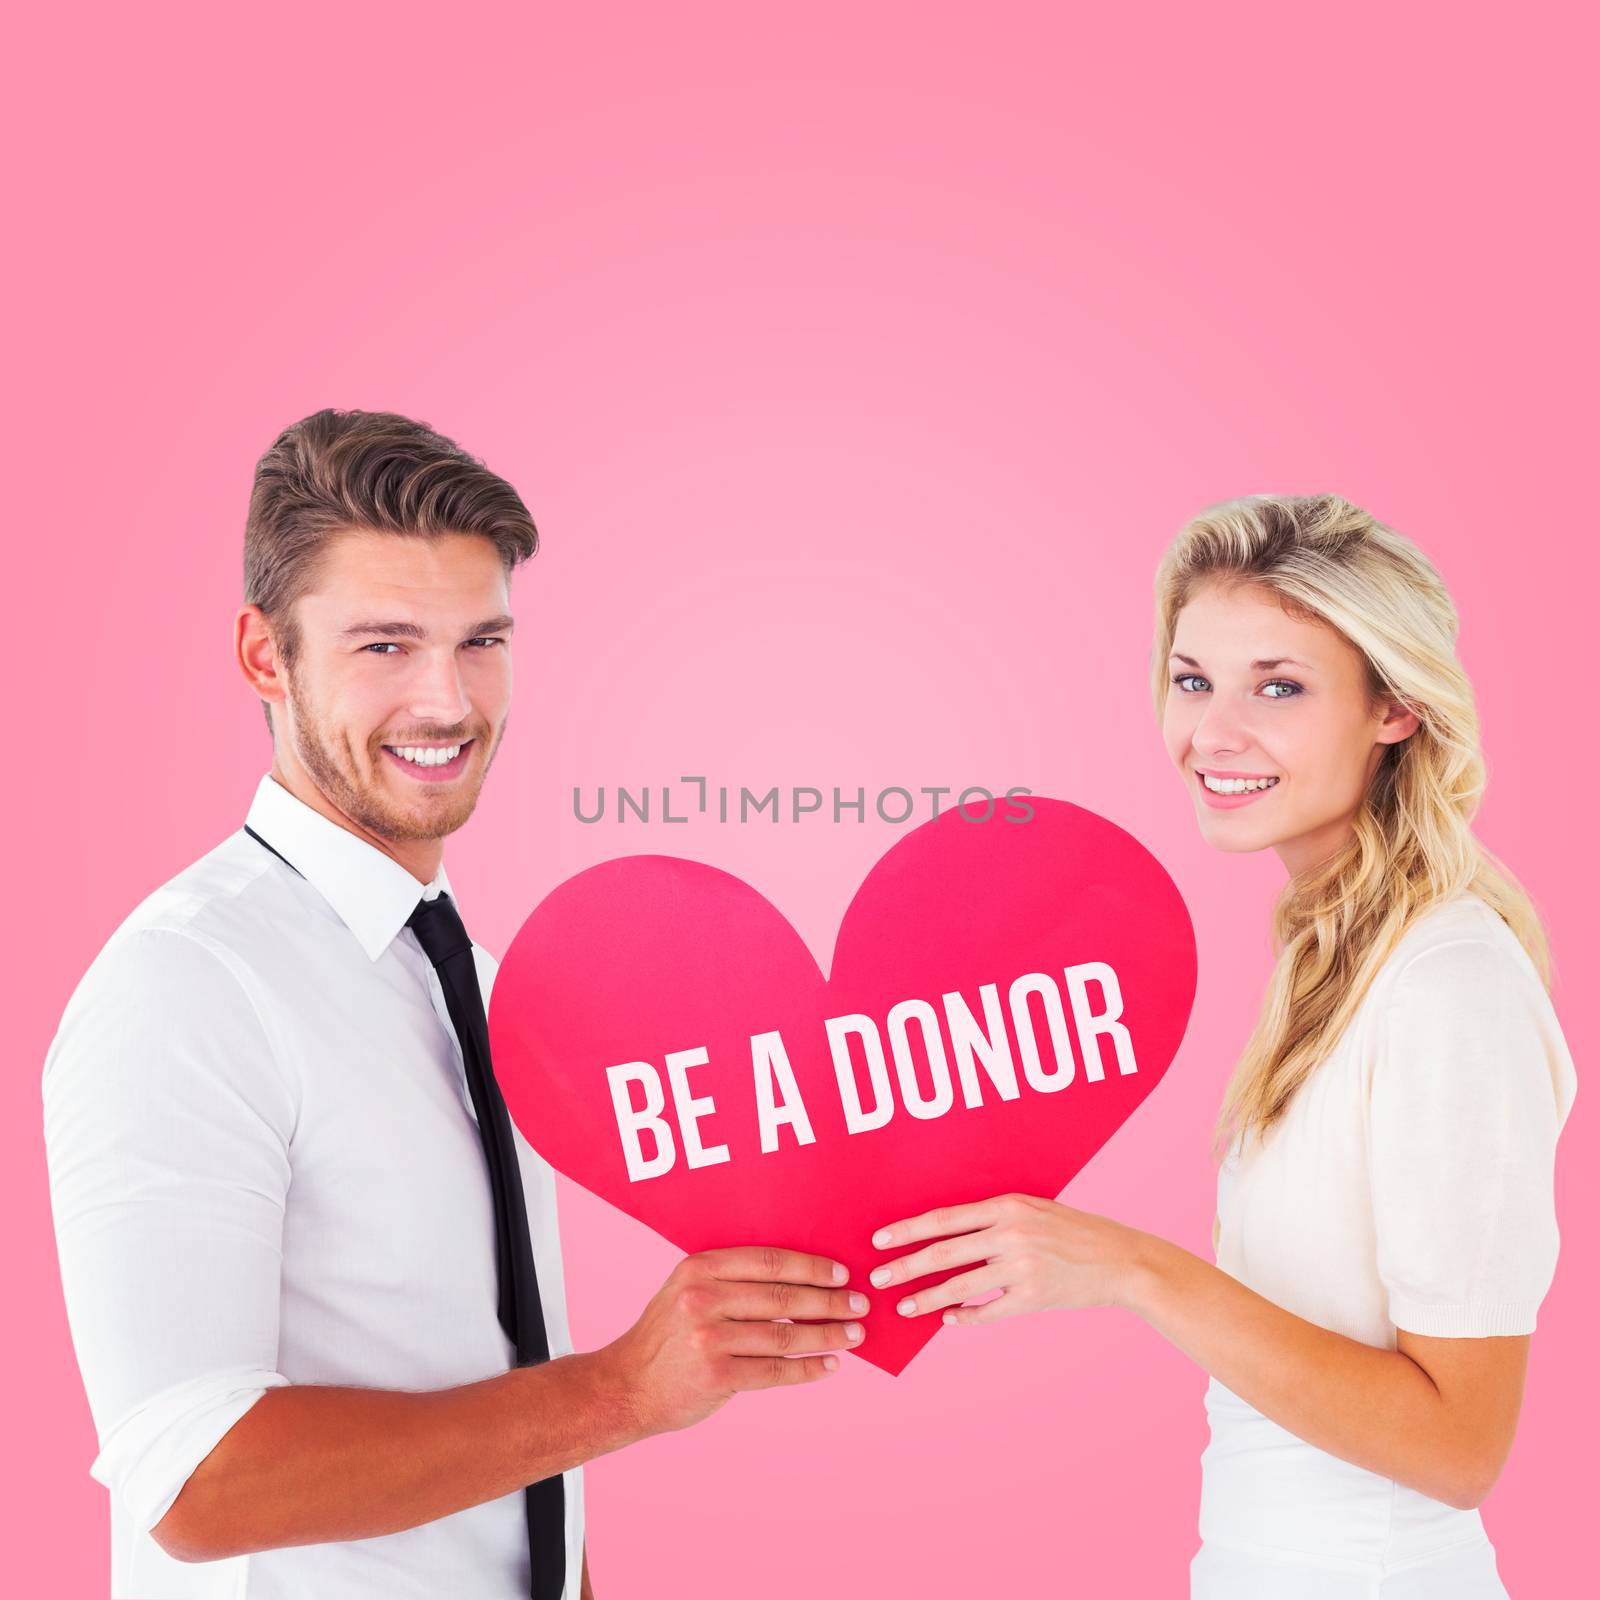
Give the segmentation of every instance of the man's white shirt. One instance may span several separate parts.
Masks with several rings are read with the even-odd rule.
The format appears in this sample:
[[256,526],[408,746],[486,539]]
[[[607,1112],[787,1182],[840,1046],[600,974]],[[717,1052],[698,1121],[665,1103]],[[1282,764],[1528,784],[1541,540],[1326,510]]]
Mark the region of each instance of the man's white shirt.
[[[362,1600],[527,1599],[530,1565],[522,1490],[393,1535],[272,1550],[194,1565],[170,1559],[149,1534],[203,1458],[268,1388],[296,1383],[423,1391],[466,1384],[509,1371],[516,1357],[498,1322],[494,1218],[486,1162],[442,988],[406,921],[421,896],[453,891],[443,868],[425,891],[403,867],[263,776],[246,819],[301,875],[240,830],[148,897],[115,932],[74,991],[44,1065],[43,1102],[50,1189],[68,1318],[100,1445],[90,1473],[110,1490],[113,1600]],[[551,1356],[571,1353],[552,1173],[517,1130],[515,1136]],[[567,1596],[577,1596],[583,1544],[582,1469],[565,1474]],[[486,1008],[498,963],[473,946]]]

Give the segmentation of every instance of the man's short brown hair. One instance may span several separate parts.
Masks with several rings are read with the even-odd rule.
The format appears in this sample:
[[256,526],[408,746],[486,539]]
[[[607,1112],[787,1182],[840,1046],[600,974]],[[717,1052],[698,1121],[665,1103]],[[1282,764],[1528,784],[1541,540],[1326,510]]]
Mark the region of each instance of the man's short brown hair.
[[[244,600],[259,607],[269,622],[283,664],[292,664],[301,644],[292,606],[314,583],[322,548],[338,532],[369,529],[423,537],[452,533],[477,534],[494,542],[508,574],[537,550],[538,534],[530,513],[515,490],[476,458],[425,424],[390,412],[342,411],[321,409],[284,430],[256,465],[244,539]],[[270,729],[271,708],[263,703]]]

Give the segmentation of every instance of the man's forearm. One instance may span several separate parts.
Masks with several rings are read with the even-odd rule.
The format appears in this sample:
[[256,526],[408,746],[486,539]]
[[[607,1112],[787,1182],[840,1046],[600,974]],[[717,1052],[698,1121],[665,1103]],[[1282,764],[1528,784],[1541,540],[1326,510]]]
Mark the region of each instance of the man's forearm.
[[198,1466],[153,1534],[166,1551],[181,1560],[202,1561],[278,1547],[360,1539],[398,1532],[505,1495],[641,1437],[609,1358],[602,1352],[568,1356],[453,1389],[421,1392],[293,1384],[268,1390]]

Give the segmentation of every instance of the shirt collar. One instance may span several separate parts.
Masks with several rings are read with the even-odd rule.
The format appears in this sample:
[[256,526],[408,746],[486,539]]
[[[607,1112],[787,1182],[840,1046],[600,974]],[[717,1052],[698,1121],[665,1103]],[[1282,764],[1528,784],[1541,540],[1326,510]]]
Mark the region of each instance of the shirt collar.
[[456,898],[442,862],[433,881],[424,888],[400,863],[298,799],[268,773],[262,776],[246,819],[248,826],[279,851],[326,900],[357,939],[370,960],[377,960],[393,941],[421,899],[441,890]]

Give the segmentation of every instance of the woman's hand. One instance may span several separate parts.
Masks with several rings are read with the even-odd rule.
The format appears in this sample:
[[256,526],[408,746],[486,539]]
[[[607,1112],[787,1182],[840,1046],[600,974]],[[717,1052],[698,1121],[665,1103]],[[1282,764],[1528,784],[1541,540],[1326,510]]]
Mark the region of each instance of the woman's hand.
[[[1145,1234],[1106,1218],[1034,1196],[1010,1194],[960,1206],[942,1208],[879,1228],[871,1242],[880,1249],[938,1240],[873,1270],[869,1280],[876,1287],[896,1285],[951,1268],[971,1268],[897,1303],[901,1315],[918,1316],[943,1309],[945,1324],[981,1324],[1029,1311],[1123,1304]],[[962,1306],[964,1302],[999,1290],[999,1297],[978,1306]]]

